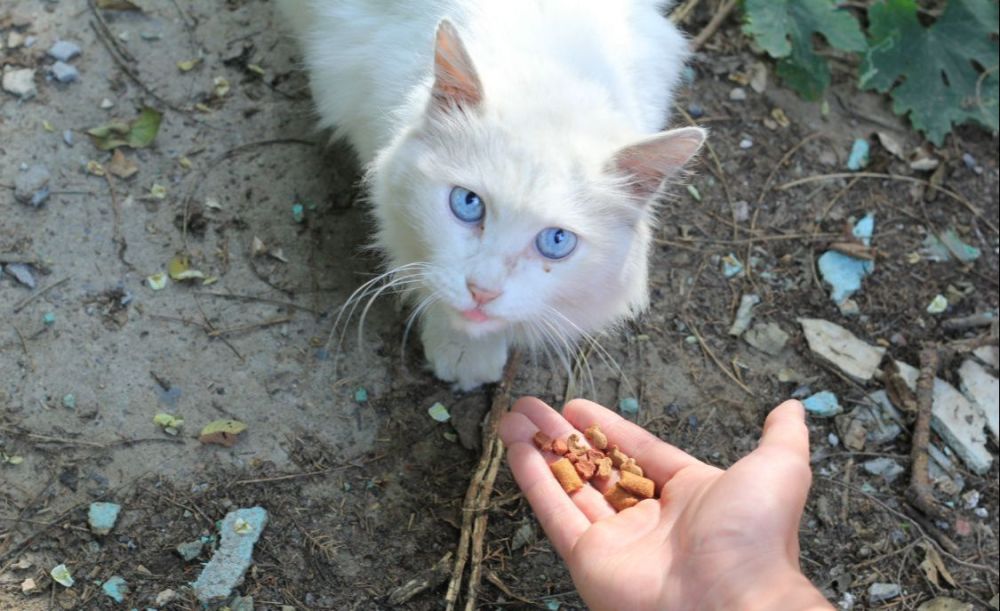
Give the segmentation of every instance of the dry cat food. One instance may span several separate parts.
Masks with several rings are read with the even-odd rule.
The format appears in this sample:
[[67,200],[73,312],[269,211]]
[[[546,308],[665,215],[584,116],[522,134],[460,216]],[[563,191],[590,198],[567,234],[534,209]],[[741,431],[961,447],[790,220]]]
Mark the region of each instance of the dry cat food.
[[620,473],[620,479],[603,496],[617,512],[630,507],[645,499],[655,497],[655,483],[644,476],[643,471],[633,458],[628,456],[615,445],[609,445],[606,436],[595,423],[585,430],[584,435],[593,447],[585,446],[577,433],[570,434],[565,441],[551,438],[540,431],[534,435],[533,442],[539,450],[562,456],[549,466],[562,488],[570,494],[582,488],[585,482],[595,478],[605,480],[611,476],[616,467]]

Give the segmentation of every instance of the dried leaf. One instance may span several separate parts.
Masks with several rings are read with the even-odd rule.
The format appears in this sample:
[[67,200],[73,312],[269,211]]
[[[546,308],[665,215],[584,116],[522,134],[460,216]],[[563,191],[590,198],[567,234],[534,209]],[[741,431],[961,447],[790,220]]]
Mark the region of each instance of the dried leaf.
[[135,163],[124,156],[120,149],[116,149],[113,154],[111,161],[106,165],[106,170],[116,177],[126,179],[137,173],[139,168]]
[[199,436],[199,440],[205,444],[216,444],[231,447],[236,443],[239,434],[246,430],[247,425],[241,421],[229,419],[223,419],[211,422],[203,428]]
[[928,543],[924,542],[919,545],[925,552],[925,559],[920,563],[920,567],[924,572],[928,579],[936,586],[940,586],[938,579],[939,576],[952,587],[956,587],[956,583],[954,577],[950,574],[941,557],[935,548]]
[[96,0],[96,4],[98,8],[106,10],[127,11],[137,11],[142,12],[141,6],[140,7],[129,0]]
[[109,150],[124,146],[135,148],[141,148],[148,147],[154,140],[158,132],[162,119],[162,113],[150,107],[144,107],[138,117],[127,123],[118,118],[106,124],[91,128],[87,132],[95,146],[101,150]]

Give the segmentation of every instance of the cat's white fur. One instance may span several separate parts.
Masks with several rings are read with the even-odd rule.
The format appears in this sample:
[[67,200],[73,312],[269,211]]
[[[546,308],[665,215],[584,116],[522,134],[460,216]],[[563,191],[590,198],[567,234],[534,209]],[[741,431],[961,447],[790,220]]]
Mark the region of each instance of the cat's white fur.
[[[638,0],[279,0],[301,43],[320,123],[351,142],[364,166],[377,226],[377,244],[400,287],[408,289],[421,313],[421,340],[434,373],[464,390],[499,379],[511,343],[549,347],[562,354],[583,334],[598,332],[647,307],[647,269],[655,201],[662,184],[699,149],[705,133],[695,128],[663,132],[673,91],[687,55],[685,39],[662,14],[663,2]],[[579,236],[575,251],[563,260],[547,260],[534,245],[537,233],[548,227],[566,228]],[[449,207],[449,194],[455,185],[479,193],[487,209],[483,223],[471,225],[459,221]],[[477,307],[472,291],[476,286],[500,295],[477,309],[489,320],[474,322],[459,314]]]

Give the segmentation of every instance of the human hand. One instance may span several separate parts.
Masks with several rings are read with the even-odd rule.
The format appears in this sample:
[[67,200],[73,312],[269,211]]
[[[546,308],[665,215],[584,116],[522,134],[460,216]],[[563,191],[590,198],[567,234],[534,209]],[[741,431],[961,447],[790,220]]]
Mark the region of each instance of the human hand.
[[[594,610],[695,609],[827,609],[831,607],[799,570],[798,527],[811,481],[807,432],[802,404],[787,400],[768,415],[759,447],[725,471],[699,461],[611,411],[585,399],[566,403],[562,415],[534,397],[519,400],[500,423],[500,434],[508,449],[509,462],[516,480],[557,552],[565,560],[582,599]],[[564,438],[595,423],[626,454],[635,458],[660,493],[658,499],[647,499],[617,514],[602,496],[615,480],[594,480],[570,496],[565,493],[547,466],[556,456],[542,454],[533,446],[532,437],[539,429],[551,438]]]

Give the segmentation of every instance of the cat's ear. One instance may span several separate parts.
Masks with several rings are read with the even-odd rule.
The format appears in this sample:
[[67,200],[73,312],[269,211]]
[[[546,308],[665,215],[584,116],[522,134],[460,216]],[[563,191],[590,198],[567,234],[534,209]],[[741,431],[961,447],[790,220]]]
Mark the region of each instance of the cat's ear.
[[665,131],[639,141],[619,150],[614,156],[611,163],[614,172],[624,177],[627,181],[627,188],[637,199],[644,202],[657,194],[665,181],[680,170],[699,150],[707,135],[705,130],[695,127],[689,127]]
[[482,87],[476,70],[454,26],[447,20],[442,20],[439,24],[436,33],[434,63],[434,83],[432,89],[432,106],[445,111],[457,107],[465,110],[476,106],[482,101]]

